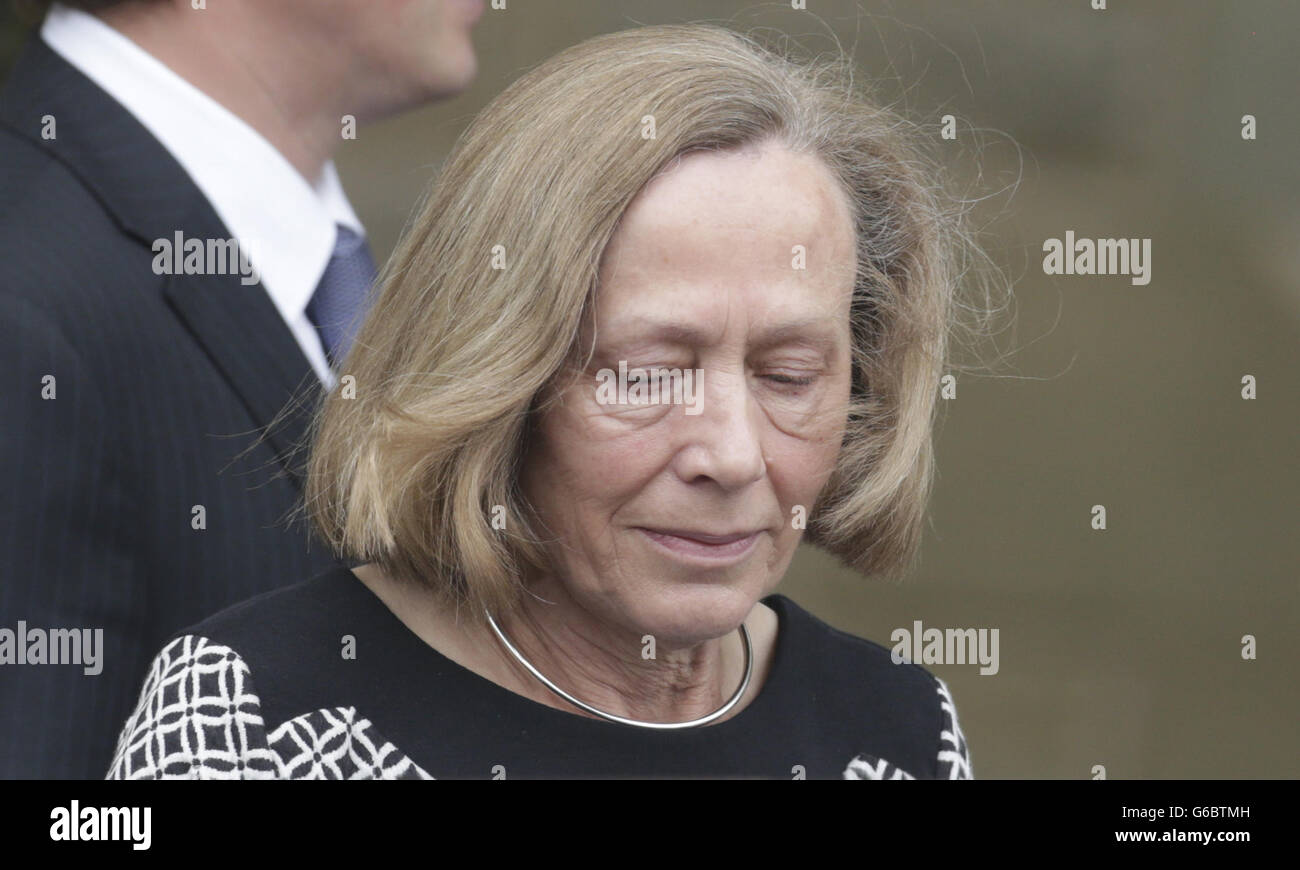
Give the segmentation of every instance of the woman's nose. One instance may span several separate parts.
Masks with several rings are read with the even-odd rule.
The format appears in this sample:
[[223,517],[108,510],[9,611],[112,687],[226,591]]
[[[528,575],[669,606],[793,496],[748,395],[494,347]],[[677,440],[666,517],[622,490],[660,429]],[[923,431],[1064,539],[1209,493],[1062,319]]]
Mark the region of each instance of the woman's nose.
[[743,369],[735,372],[715,369],[697,370],[697,413],[683,413],[678,422],[687,432],[678,460],[678,473],[687,483],[708,477],[726,489],[740,489],[762,478],[767,471],[762,444],[762,414],[748,387],[746,375]]

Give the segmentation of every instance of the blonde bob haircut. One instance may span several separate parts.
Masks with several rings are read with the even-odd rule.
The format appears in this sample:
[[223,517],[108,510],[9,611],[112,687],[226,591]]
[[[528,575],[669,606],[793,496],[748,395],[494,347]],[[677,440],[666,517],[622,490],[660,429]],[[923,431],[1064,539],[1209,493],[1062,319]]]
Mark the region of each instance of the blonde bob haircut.
[[479,617],[485,607],[495,614],[515,606],[529,571],[549,571],[541,525],[517,486],[532,422],[560,373],[586,369],[581,336],[592,306],[602,254],[634,196],[677,157],[701,149],[736,149],[770,140],[820,158],[847,192],[854,211],[858,266],[851,316],[853,388],[839,461],[807,519],[805,538],[865,575],[902,575],[916,555],[932,478],[932,429],[962,239],[960,214],[945,207],[912,125],[862,94],[849,59],[800,60],[731,30],[709,25],[642,27],[597,37],[567,49],[516,81],[486,107],[460,137],[380,279],[375,302],[340,370],[354,378],[354,397],[331,391],[314,420],[304,504],[316,529],[342,559],[376,563],[389,577],[426,585]]

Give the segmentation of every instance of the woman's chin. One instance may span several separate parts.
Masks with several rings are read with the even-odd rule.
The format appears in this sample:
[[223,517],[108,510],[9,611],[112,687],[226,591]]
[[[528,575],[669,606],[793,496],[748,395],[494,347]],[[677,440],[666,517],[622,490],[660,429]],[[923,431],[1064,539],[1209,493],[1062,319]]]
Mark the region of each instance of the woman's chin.
[[643,636],[642,643],[647,644],[646,636],[652,637],[658,649],[675,649],[686,648],[733,633],[749,615],[763,594],[730,586],[694,586],[685,590],[675,590],[653,603],[643,600],[629,606],[627,611]]

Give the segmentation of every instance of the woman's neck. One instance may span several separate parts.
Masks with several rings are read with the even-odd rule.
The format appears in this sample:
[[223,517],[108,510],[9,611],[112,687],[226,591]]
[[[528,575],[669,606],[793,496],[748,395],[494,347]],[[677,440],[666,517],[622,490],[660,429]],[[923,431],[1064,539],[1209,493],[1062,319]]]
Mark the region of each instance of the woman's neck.
[[[741,683],[744,671],[744,648],[738,631],[682,649],[647,648],[640,635],[595,619],[553,587],[548,589],[546,602],[527,595],[520,609],[497,620],[505,636],[536,669],[569,694],[603,711],[645,722],[678,722],[706,716],[721,707]],[[353,571],[406,626],[438,652],[478,675],[531,700],[561,710],[597,718],[554,694],[512,656],[483,621],[438,605],[432,592],[390,580],[374,565],[366,565]],[[745,620],[754,650],[753,676],[744,697],[719,722],[739,714],[759,693],[769,672],[778,627],[775,612],[758,602]]]

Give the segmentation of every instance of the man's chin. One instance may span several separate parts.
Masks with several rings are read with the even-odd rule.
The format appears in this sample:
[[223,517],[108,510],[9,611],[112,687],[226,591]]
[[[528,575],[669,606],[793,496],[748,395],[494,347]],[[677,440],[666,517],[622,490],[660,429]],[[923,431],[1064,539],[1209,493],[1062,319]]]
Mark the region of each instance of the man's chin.
[[455,96],[467,89],[473,82],[478,72],[478,59],[473,47],[467,40],[465,46],[458,50],[449,52],[438,58],[439,63],[437,68],[432,70],[425,80],[425,100]]

